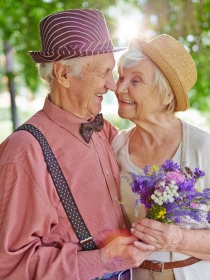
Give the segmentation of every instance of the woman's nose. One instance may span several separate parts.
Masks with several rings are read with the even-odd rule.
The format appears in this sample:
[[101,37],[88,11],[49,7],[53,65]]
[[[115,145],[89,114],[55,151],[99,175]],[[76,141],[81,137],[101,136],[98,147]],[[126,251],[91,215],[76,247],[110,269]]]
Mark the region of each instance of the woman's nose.
[[128,93],[128,86],[129,84],[124,81],[117,81],[116,85],[117,89],[116,88],[116,93],[120,94],[123,93]]

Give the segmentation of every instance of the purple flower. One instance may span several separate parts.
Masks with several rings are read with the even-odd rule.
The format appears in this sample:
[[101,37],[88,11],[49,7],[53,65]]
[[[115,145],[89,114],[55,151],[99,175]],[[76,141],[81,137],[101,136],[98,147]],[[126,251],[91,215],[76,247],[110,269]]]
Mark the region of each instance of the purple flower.
[[210,223],[210,210],[207,214],[206,220]]
[[200,222],[202,217],[201,216],[201,212],[198,210],[191,210],[189,214],[191,214],[189,216],[194,220]]
[[197,179],[201,178],[205,176],[205,172],[204,172],[198,168],[195,168],[194,173],[193,172],[195,180],[199,180]]
[[175,170],[179,169],[179,165],[178,164],[173,162],[174,161],[167,160],[160,166],[166,171],[177,171]]
[[194,178],[190,179],[187,179],[179,184],[179,191],[181,192],[196,191],[195,188],[195,182]]
[[178,224],[176,225],[181,224],[182,220],[182,217],[174,217],[173,222],[174,220],[174,224]]
[[147,166],[143,169],[144,173],[143,175],[137,175],[134,173],[129,173],[131,180],[130,187],[131,185],[132,190],[137,196],[135,207],[137,207],[141,202],[149,210],[147,216],[151,217],[154,219],[160,219],[158,207],[162,207],[166,213],[164,215],[164,220],[160,220],[164,222],[171,222],[177,224],[185,224],[192,219],[200,223],[208,221],[210,222],[210,211],[205,215],[203,215],[203,211],[201,205],[205,205],[210,206],[210,188],[202,191],[198,191],[195,185],[198,179],[202,178],[206,174],[197,167],[193,172],[190,168],[183,165],[182,167],[170,160],[166,160],[159,168],[156,166]]

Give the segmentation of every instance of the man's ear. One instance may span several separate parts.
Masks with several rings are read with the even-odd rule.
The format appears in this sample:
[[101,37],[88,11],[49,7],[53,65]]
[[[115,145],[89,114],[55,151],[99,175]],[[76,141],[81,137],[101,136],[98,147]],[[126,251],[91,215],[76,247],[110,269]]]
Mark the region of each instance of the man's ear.
[[54,73],[56,78],[58,82],[59,83],[66,88],[69,88],[70,84],[70,81],[69,76],[67,72],[67,67],[63,65],[58,61],[57,60],[54,64]]

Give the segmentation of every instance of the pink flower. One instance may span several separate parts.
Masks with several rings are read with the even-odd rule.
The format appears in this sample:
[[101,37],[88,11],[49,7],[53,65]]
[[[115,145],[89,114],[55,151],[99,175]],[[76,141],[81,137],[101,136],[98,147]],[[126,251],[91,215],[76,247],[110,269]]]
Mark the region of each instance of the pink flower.
[[176,182],[183,182],[185,180],[185,176],[178,170],[175,172],[172,171],[167,173],[166,176],[166,177],[169,181],[174,180]]
[[191,202],[190,205],[190,207],[195,208],[199,208],[199,204],[195,203],[196,202]]

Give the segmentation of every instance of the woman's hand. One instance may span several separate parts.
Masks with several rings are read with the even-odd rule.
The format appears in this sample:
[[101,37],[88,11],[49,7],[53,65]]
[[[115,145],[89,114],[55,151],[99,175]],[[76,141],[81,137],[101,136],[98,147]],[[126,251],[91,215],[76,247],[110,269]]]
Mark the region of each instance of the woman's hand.
[[177,251],[177,248],[180,247],[183,241],[183,233],[182,229],[175,225],[164,224],[164,223],[150,219],[145,218],[141,218],[136,222],[132,224],[131,233],[135,236],[146,243],[153,245],[156,249],[158,251]]

